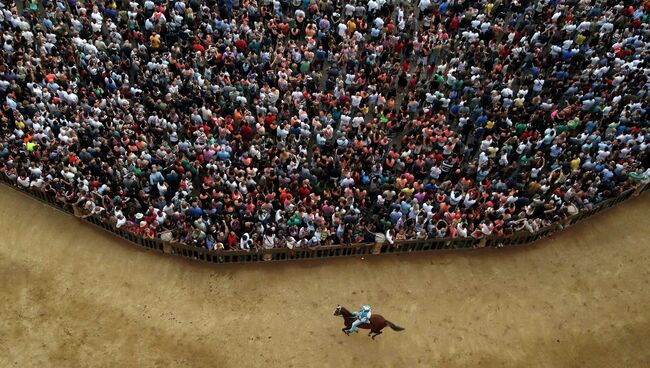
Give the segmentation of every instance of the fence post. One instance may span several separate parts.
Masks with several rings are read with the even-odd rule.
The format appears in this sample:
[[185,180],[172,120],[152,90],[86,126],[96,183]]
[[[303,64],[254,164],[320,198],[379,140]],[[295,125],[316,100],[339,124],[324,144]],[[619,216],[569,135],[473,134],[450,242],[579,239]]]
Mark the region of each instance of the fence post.
[[633,191],[633,196],[636,197],[649,188],[650,188],[650,181],[646,181],[648,182],[643,182],[635,188],[634,193]]
[[477,247],[482,248],[486,247],[487,243],[487,239],[486,237],[482,237],[479,241],[478,245],[477,246]]

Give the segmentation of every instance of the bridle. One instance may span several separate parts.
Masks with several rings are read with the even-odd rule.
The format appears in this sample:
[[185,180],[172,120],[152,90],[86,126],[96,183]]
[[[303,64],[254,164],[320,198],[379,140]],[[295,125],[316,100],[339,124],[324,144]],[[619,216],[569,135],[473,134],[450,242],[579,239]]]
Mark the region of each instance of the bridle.
[[338,316],[340,316],[345,319],[355,319],[358,317],[354,316],[344,316],[342,313],[342,306],[337,306],[336,310],[335,310]]

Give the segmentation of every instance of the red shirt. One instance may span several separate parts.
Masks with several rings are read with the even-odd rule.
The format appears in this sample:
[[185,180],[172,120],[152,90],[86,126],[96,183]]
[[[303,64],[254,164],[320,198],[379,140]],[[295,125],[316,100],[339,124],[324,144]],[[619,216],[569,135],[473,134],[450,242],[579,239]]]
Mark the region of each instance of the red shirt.
[[305,198],[305,197],[309,196],[310,192],[309,187],[308,189],[305,185],[298,190],[298,191],[301,198]]
[[246,50],[247,48],[247,44],[244,40],[240,39],[239,39],[234,43],[238,50],[242,52]]
[[253,137],[253,131],[251,127],[247,125],[245,125],[241,127],[241,134],[243,138],[247,140],[251,140]]
[[264,121],[267,126],[276,121],[276,116],[273,114],[269,114],[271,115],[267,115]]
[[227,239],[228,248],[231,249],[235,248],[236,247],[237,237],[233,232],[230,232]]
[[203,53],[205,50],[204,46],[199,43],[195,43],[193,46],[194,51]]

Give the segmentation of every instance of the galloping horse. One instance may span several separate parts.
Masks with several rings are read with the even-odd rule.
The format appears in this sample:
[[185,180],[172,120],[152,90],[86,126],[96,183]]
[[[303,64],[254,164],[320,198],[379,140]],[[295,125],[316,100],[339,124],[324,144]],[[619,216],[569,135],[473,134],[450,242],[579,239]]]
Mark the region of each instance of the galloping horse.
[[[364,329],[370,329],[368,336],[372,335],[372,339],[375,339],[376,336],[382,334],[382,329],[388,326],[395,331],[401,331],[405,329],[387,320],[381,315],[372,313],[370,318],[370,322],[359,325],[359,328]],[[343,316],[345,327],[341,330],[344,332],[351,327],[352,323],[355,321],[356,317],[355,315],[340,305],[338,305],[334,312],[335,316]]]

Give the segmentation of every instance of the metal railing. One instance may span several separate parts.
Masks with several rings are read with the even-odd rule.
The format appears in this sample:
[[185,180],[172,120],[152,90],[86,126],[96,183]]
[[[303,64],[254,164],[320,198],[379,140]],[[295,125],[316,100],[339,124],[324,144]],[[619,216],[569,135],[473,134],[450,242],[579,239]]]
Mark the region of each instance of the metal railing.
[[506,247],[528,245],[618,204],[643,192],[650,190],[650,182],[642,183],[636,187],[628,189],[617,196],[603,201],[586,210],[540,229],[536,232],[520,231],[507,236],[491,236],[480,238],[436,238],[401,241],[394,244],[382,243],[359,243],[343,245],[316,246],[308,248],[286,248],[239,250],[211,250],[186,244],[142,237],[125,229],[119,228],[97,216],[81,216],[79,208],[60,202],[53,196],[40,190],[32,190],[18,186],[3,174],[0,174],[0,183],[8,187],[26,194],[59,210],[71,214],[84,221],[94,225],[136,245],[147,249],[210,263],[242,263],[318,259],[337,257],[418,252],[451,249],[472,249],[486,247]]

